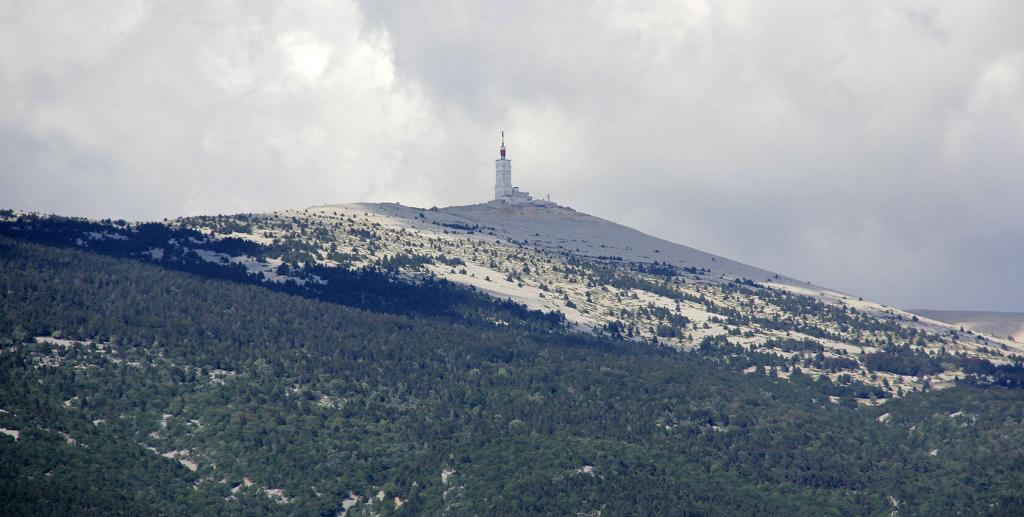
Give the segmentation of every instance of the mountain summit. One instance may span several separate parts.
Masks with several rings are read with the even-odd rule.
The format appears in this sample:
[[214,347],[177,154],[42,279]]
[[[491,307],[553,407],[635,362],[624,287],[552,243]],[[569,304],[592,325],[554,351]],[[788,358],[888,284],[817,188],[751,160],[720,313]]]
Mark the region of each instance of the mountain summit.
[[395,204],[372,204],[338,205],[344,207],[358,208],[380,215],[407,221],[412,225],[430,229],[422,223],[433,223],[487,228],[486,234],[523,243],[551,252],[569,254],[584,259],[612,260],[648,263],[656,262],[670,264],[679,268],[697,268],[712,276],[725,276],[729,278],[747,278],[758,281],[781,280],[781,276],[774,273],[652,236],[622,225],[551,203],[508,205],[499,201],[437,209],[421,217],[422,210]]

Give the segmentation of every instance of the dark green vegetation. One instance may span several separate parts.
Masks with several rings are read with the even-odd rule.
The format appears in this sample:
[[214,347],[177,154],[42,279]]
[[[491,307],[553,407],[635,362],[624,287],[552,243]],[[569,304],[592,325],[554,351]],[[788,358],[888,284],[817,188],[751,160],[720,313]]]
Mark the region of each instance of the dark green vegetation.
[[[286,260],[278,269],[278,274],[286,275],[284,282],[267,282],[262,272],[249,272],[244,265],[225,259],[230,256],[244,256],[252,258],[287,257],[296,249],[305,250],[307,246],[291,240],[265,245],[231,237],[212,238],[190,228],[174,228],[158,223],[130,225],[121,221],[98,222],[71,218],[24,215],[13,221],[0,221],[0,235],[53,246],[83,248],[100,254],[155,263],[167,268],[196,274],[204,277],[258,285],[282,292],[379,312],[425,317],[443,318],[450,321],[476,323],[502,321],[541,330],[560,329],[565,322],[562,314],[531,311],[517,304],[493,299],[483,294],[443,280],[425,279],[414,285],[400,279],[396,273],[399,266],[417,265],[434,260],[429,257],[400,255],[388,257],[375,267],[360,270],[314,265],[290,265]],[[200,256],[199,251],[213,254],[220,260],[209,260]],[[444,263],[453,262],[440,255],[437,260]],[[152,250],[161,250],[154,256]]]
[[[900,514],[1024,513],[1024,403],[1019,390],[965,386],[893,399],[878,407],[857,407],[850,389],[799,378],[794,382],[774,378],[772,366],[748,375],[739,372],[760,358],[721,359],[712,343],[693,353],[564,333],[538,315],[467,295],[458,299],[465,311],[435,314],[396,302],[386,306],[390,314],[350,307],[316,296],[133,260],[0,237],[0,428],[21,430],[18,441],[0,434],[0,496],[5,514],[276,513],[333,516],[352,491],[361,499],[349,512],[482,514],[747,514],[890,514],[896,500]],[[395,300],[433,299],[444,286],[422,285],[387,292]],[[198,466],[195,472],[159,454],[183,449]],[[34,343],[33,335],[85,340],[84,344]],[[275,500],[262,489],[281,489],[290,502]],[[518,315],[497,326],[487,319],[496,314]],[[385,296],[377,294],[363,306],[374,310]],[[383,490],[383,501],[365,504]]]

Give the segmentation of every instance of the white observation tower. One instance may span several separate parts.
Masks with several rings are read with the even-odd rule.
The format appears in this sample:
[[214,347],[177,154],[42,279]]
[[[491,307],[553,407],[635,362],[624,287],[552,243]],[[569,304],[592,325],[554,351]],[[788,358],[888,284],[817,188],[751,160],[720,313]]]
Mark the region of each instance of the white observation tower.
[[511,162],[506,156],[506,148],[504,142],[504,134],[502,130],[501,145],[499,151],[499,158],[496,162],[495,177],[495,200],[504,202],[511,205],[527,203],[531,201],[532,197],[526,192],[519,191],[518,187],[513,187],[511,180]]

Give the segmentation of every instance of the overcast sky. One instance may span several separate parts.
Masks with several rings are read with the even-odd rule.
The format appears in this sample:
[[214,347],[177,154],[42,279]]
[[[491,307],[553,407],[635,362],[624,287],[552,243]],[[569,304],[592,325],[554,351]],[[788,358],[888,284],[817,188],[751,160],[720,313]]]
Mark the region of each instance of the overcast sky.
[[491,197],[499,131],[505,129],[515,184],[530,192],[683,244],[897,306],[1024,311],[1024,1],[1003,1],[594,1],[408,1],[217,2],[0,0],[0,207],[89,216],[153,219],[189,214],[260,211],[335,202],[394,201],[420,206],[478,203]]

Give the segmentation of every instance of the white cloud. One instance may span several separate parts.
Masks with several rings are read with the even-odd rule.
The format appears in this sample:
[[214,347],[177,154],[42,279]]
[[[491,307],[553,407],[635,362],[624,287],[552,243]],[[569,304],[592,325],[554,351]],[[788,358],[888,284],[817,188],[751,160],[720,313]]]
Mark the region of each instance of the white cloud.
[[[416,192],[416,186],[403,180],[405,154],[417,151],[413,142],[423,130],[430,108],[413,85],[395,85],[387,33],[367,31],[356,4],[343,2],[257,9],[247,4],[188,5],[133,2],[99,9],[78,1],[43,5],[27,4],[3,19],[4,49],[0,125],[4,132],[35,139],[39,147],[7,148],[4,160],[17,160],[24,171],[4,167],[4,183],[11,186],[4,204],[100,216],[159,217],[188,212],[219,212],[289,207],[341,199],[391,197]],[[96,174],[100,170],[105,181],[89,190],[52,188],[63,178]],[[148,196],[150,202],[137,204],[123,200]],[[54,151],[62,155],[57,165],[48,155]]]
[[298,33],[286,33],[278,36],[278,41],[290,57],[295,71],[308,80],[315,80],[323,74],[331,54],[331,48],[323,43],[318,41],[309,33],[302,32]]

